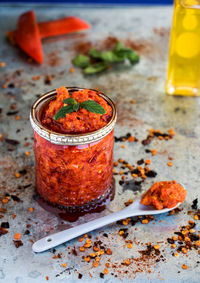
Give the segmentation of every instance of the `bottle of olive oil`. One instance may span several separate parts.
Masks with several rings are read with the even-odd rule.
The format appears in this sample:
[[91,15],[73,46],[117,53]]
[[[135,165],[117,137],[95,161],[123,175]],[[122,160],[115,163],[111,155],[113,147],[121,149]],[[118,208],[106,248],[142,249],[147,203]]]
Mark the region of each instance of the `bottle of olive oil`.
[[200,96],[200,0],[175,0],[174,5],[174,12],[171,33],[169,53],[168,72],[166,84],[166,92],[171,95],[179,95],[196,96]]

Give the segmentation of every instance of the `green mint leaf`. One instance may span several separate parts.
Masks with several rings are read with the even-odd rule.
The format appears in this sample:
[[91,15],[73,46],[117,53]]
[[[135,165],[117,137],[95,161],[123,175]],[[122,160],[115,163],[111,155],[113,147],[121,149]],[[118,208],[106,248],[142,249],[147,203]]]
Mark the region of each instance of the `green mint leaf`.
[[139,62],[140,58],[140,56],[134,51],[133,51],[127,55],[127,57],[129,60],[131,64],[135,64]]
[[79,108],[80,105],[77,101],[74,105],[73,103],[73,111],[76,111],[77,112]]
[[73,105],[67,105],[69,106],[65,106],[60,109],[54,116],[54,119],[57,120],[61,118],[63,118],[67,115],[66,114],[70,113],[74,111],[73,109]]
[[83,68],[87,67],[89,65],[90,61],[89,57],[82,54],[78,54],[72,61],[74,64],[75,65],[78,67]]
[[101,59],[101,52],[95,49],[96,48],[91,48],[89,52],[89,55],[94,58],[97,59]]
[[103,71],[107,69],[108,69],[109,65],[105,62],[99,62],[101,63],[92,64],[87,67],[83,70],[84,74],[88,75],[91,74],[95,74]]
[[121,50],[126,50],[127,49],[121,42],[117,42],[115,47],[113,51],[116,52],[123,51]]
[[63,100],[63,102],[66,104],[70,104],[68,105],[72,104],[76,104],[77,103],[76,100],[72,99],[74,98],[69,97],[69,98]]
[[124,61],[125,57],[124,59],[124,56],[119,55],[115,53],[112,51],[105,51],[107,52],[103,52],[101,56],[102,60],[109,63],[121,62]]
[[80,104],[80,107],[84,108],[89,111],[93,113],[100,114],[105,114],[106,112],[104,108],[99,104],[92,100],[87,100],[89,101],[85,101]]

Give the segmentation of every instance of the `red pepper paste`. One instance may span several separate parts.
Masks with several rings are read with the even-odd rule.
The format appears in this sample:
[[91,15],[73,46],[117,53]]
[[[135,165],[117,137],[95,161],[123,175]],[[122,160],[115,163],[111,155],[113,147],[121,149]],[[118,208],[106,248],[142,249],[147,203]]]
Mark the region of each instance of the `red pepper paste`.
[[180,202],[182,202],[185,200],[187,192],[186,191],[182,186],[175,181],[163,181],[161,182],[156,182],[143,196],[141,202],[141,204],[150,206],[154,206],[156,209],[160,210],[164,208],[171,208],[175,206]]
[[[94,90],[86,89],[74,91],[71,95],[65,86],[60,87],[62,88],[57,89],[57,94],[56,99],[50,102],[47,108],[44,112],[42,118],[42,124],[47,128],[55,132],[67,134],[80,134],[92,132],[97,130],[105,126],[110,120],[112,116],[112,109],[110,105],[100,96]],[[68,114],[63,118],[61,118],[55,121],[53,118],[54,116],[64,104],[63,100],[70,97],[74,99],[80,103],[89,100],[93,100],[99,104],[105,109],[106,113],[102,115],[94,113],[92,113],[87,110],[83,108],[79,108],[78,112],[73,112]]]
[[[75,146],[61,145],[54,144],[43,138],[34,131],[34,146],[36,165],[36,187],[37,191],[42,198],[49,203],[61,207],[79,207],[89,203],[102,197],[110,190],[112,181],[113,159],[114,131],[113,129],[107,136],[95,142]],[[50,101],[44,108],[41,115],[41,123],[47,128],[53,131],[61,133],[72,134],[88,133],[104,127],[110,120],[112,116],[112,108],[107,102],[94,91],[88,89],[75,91],[70,95],[65,87],[61,87],[57,92],[56,98]],[[63,105],[63,100],[69,97],[73,97],[76,101],[81,102],[91,99],[103,106],[106,111],[103,115],[92,113],[84,109],[80,109],[76,112],[68,113],[65,117],[55,121],[53,117]]]

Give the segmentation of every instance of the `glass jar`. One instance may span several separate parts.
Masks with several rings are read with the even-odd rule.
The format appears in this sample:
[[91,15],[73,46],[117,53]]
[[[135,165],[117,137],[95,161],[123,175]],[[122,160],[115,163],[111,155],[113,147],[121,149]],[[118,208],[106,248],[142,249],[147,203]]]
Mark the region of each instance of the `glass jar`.
[[[76,220],[79,216],[89,212],[97,211],[101,211],[113,196],[114,185],[113,184],[113,156],[114,134],[114,127],[116,120],[116,109],[112,100],[102,93],[98,92],[96,93],[105,99],[112,108],[112,117],[106,126],[96,131],[84,134],[63,134],[54,132],[44,127],[41,123],[41,116],[45,106],[56,96],[56,91],[54,90],[45,94],[36,101],[32,107],[30,115],[30,119],[34,134],[34,144],[36,179],[36,186],[37,198],[39,202],[44,208],[57,214],[67,220]],[[67,88],[69,93],[82,89],[76,88]]]

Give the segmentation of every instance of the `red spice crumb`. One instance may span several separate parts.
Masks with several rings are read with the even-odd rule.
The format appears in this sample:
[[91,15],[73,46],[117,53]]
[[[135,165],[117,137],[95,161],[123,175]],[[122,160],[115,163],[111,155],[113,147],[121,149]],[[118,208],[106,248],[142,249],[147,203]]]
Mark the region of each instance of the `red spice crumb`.
[[127,247],[130,249],[134,246],[133,245],[132,243],[129,243]]
[[49,280],[49,276],[47,276],[45,277],[47,281]]
[[110,268],[110,263],[106,262],[108,263],[105,263],[105,266],[108,268]]
[[187,269],[189,267],[187,265],[183,264],[182,267],[182,269]]
[[167,164],[169,167],[173,166],[173,163],[172,162],[168,162]]
[[18,171],[16,174],[15,172],[15,177],[18,178],[20,178],[21,175]]
[[125,148],[127,146],[123,145],[120,145],[121,148]]
[[161,249],[160,248],[160,245],[154,245],[153,248],[157,250]]
[[157,150],[156,149],[152,149],[150,150],[152,155],[153,156],[157,154]]
[[109,247],[106,251],[106,254],[111,255],[112,255],[112,252],[110,248]]
[[75,72],[75,68],[71,67],[69,70],[70,73],[74,73]]
[[128,142],[134,142],[135,141],[135,137],[131,136],[128,138]]
[[21,239],[21,234],[20,233],[17,233],[14,235],[14,239],[17,240]]
[[130,102],[131,104],[135,104],[135,100],[133,99],[131,99]]
[[28,152],[27,150],[25,153],[26,156],[29,156],[30,154],[29,150]]
[[85,248],[83,247],[79,247],[79,250],[82,252],[86,251],[85,250]]
[[125,263],[125,265],[129,266],[130,264],[131,263],[129,259],[126,259],[124,263]]
[[6,65],[6,63],[4,62],[0,62],[0,66],[3,67],[7,66]]
[[95,261],[93,261],[93,267],[98,267],[99,266],[99,262]]
[[108,274],[109,272],[109,271],[106,267],[104,270],[104,274]]
[[15,219],[16,215],[17,214],[12,214],[12,219]]
[[32,80],[36,81],[40,79],[40,75],[36,75],[38,76],[32,76]]
[[32,208],[31,206],[28,210],[29,212],[33,212],[34,210],[33,206]]
[[63,267],[65,268],[67,265],[66,263],[63,263],[62,266]]

